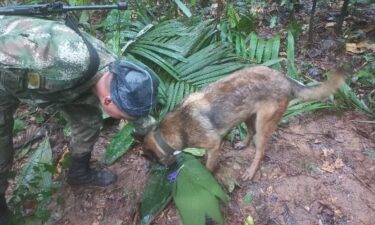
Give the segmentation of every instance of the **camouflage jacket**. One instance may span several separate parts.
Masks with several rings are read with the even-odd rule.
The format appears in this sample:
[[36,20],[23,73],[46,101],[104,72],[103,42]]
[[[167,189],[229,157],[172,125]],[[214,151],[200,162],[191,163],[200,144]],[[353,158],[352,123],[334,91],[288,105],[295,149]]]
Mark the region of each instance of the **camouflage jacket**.
[[[94,84],[107,69],[108,64],[112,62],[118,57],[106,47],[103,42],[82,31],[82,33],[97,51],[100,59],[100,63],[98,73],[89,81],[78,87],[71,89],[87,69],[89,60],[90,59],[88,50],[82,38],[74,31],[65,25],[63,21],[55,21],[37,18],[16,16],[0,16],[0,89],[10,92],[21,100],[38,104],[53,102],[60,102],[64,103],[71,101],[87,90]],[[56,96],[50,94],[64,89],[64,92]],[[40,83],[41,77],[46,82]],[[56,99],[50,99],[52,95]]]

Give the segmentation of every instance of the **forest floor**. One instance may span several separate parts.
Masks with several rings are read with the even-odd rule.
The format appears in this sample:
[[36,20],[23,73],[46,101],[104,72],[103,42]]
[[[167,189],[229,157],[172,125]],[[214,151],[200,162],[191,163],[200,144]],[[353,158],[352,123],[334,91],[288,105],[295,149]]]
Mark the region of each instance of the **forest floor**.
[[[375,131],[374,118],[354,110],[335,111],[331,110],[321,110],[314,113],[307,113],[291,118],[287,123],[281,123],[268,145],[262,164],[253,181],[242,181],[240,176],[249,166],[254,155],[254,148],[249,151],[234,150],[230,141],[224,144],[217,169],[213,174],[230,197],[228,204],[222,208],[226,225],[242,225],[250,214],[258,225],[375,225]],[[116,183],[106,188],[76,187],[69,186],[65,181],[65,172],[61,172],[59,179],[63,185],[54,193],[54,199],[58,198],[64,201],[54,201],[49,205],[50,215],[47,225],[134,225],[139,224],[140,205],[151,163],[141,156],[141,144],[137,143],[134,147],[112,165],[106,168],[119,175]],[[335,66],[343,57],[349,60],[354,70],[360,70],[366,62],[355,53],[338,53],[334,51],[338,46],[327,18],[334,16],[322,10],[317,14],[314,44],[312,48],[306,48],[306,31],[301,35],[297,46],[298,52],[297,67],[313,79],[322,79],[321,74]],[[94,148],[92,161],[99,166],[106,147],[118,128],[118,121],[108,120],[104,126],[100,137]],[[64,136],[61,127],[54,127],[50,138],[53,151],[54,162],[58,162],[68,145],[68,138]],[[179,225],[179,216],[174,204],[170,204],[154,221],[153,225]],[[359,38],[366,39],[375,35],[375,23],[368,22],[364,25],[354,18],[349,18],[352,26],[359,26],[355,30],[366,29],[365,36],[355,36]],[[13,170],[18,170],[26,160],[21,158],[15,162]],[[299,15],[301,20],[308,21],[307,11],[303,9]],[[363,89],[359,88],[356,93],[364,93],[369,90],[368,87]],[[29,107],[21,107],[17,114],[22,114]],[[260,27],[260,33],[267,35],[267,30]],[[11,187],[8,191],[9,196],[15,183],[11,183]],[[375,12],[375,3],[374,6],[371,12]]]
[[[279,224],[292,225],[373,225],[375,213],[375,141],[369,137],[375,133],[375,127],[363,122],[371,119],[355,111],[340,113],[329,111],[321,111],[317,113],[309,113],[292,118],[288,123],[280,126],[270,142],[260,169],[252,182],[242,182],[240,176],[249,166],[255,149],[250,152],[234,150],[229,142],[225,144],[215,176],[229,194],[229,203],[223,209],[227,225],[243,225],[247,216],[251,215],[257,225],[275,225]],[[55,194],[64,198],[64,204],[50,204],[51,214],[50,224],[57,225],[130,225],[139,223],[139,210],[150,164],[141,154],[141,146],[137,146],[107,169],[116,173],[119,179],[115,184],[106,188],[72,187],[65,183]],[[170,204],[152,224],[159,225],[179,225],[179,217],[174,204]],[[100,160],[104,147],[110,140],[104,134],[94,149],[94,160]]]

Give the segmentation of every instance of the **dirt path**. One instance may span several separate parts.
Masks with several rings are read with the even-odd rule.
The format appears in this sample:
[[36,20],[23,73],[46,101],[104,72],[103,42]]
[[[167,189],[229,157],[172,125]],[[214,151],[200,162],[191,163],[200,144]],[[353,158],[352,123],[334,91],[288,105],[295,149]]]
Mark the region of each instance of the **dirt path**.
[[[375,126],[368,123],[354,122],[370,120],[365,116],[356,112],[348,112],[341,114],[326,111],[313,114],[307,114],[291,119],[288,124],[281,125],[273,137],[267,151],[260,170],[257,174],[253,182],[243,182],[235,179],[249,166],[253,151],[234,151],[229,144],[224,147],[220,165],[215,174],[216,177],[229,193],[230,202],[223,210],[226,216],[226,225],[242,225],[249,214],[254,218],[257,225],[272,225],[276,224],[295,225],[371,225],[375,224],[375,141],[369,137],[374,136]],[[140,148],[136,147],[109,168],[118,174],[119,179],[116,184],[106,189],[88,188],[79,187],[73,188],[65,184],[55,195],[65,198],[63,204],[52,203],[50,207],[52,214],[49,224],[58,225],[78,224],[83,225],[126,225],[137,224],[140,202],[145,185],[149,163],[140,154]],[[154,225],[178,225],[178,216],[172,203],[155,221]],[[95,158],[99,159],[102,153],[97,149],[102,149],[107,140],[103,136],[95,151]],[[239,183],[230,194],[229,192],[233,187],[234,181]]]

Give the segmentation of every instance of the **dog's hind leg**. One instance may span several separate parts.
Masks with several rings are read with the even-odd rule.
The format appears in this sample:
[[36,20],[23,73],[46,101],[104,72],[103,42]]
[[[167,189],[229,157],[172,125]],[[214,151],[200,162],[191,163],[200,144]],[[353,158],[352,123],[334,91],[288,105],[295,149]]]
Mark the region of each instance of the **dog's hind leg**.
[[257,170],[264,155],[266,145],[272,134],[277,127],[278,123],[280,120],[288,104],[288,100],[286,98],[284,101],[276,102],[265,104],[258,110],[255,124],[256,130],[255,139],[256,153],[252,163],[249,169],[245,171],[242,177],[245,180],[253,178]]
[[236,144],[235,143],[234,149],[239,150],[243,149],[249,146],[251,141],[252,140],[255,133],[255,122],[256,116],[257,115],[253,114],[245,121],[245,123],[247,130],[247,134],[244,140]]

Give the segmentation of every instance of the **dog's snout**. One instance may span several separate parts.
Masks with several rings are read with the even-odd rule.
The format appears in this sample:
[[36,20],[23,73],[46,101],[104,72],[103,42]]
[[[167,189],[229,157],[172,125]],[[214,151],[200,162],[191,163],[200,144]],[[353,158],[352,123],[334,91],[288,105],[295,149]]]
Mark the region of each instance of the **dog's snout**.
[[164,157],[165,158],[159,160],[160,163],[166,166],[169,166],[176,162],[176,160],[175,156],[171,155],[170,156]]
[[157,162],[158,160],[158,159],[155,153],[151,151],[144,151],[142,155],[144,157],[150,161],[153,162]]

